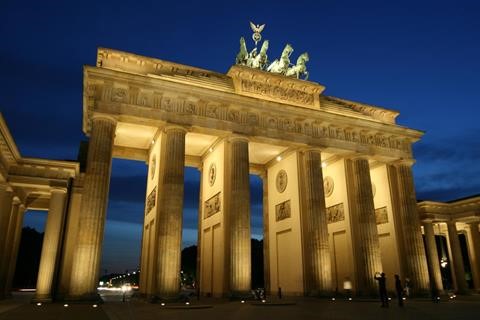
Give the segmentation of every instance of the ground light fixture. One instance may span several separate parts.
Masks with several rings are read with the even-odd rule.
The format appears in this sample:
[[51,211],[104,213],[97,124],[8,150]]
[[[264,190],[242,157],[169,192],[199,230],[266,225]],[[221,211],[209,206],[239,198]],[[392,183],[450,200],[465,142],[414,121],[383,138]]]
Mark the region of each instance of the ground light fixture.
[[70,306],[67,304],[62,305],[65,307],[66,307]]

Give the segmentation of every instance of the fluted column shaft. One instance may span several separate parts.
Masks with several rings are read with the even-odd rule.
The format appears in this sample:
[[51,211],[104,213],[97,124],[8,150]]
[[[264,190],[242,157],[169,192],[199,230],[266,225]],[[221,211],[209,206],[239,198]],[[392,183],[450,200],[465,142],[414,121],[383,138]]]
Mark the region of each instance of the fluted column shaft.
[[0,298],[4,298],[7,293],[7,285],[8,275],[10,267],[11,261],[12,249],[14,245],[16,225],[18,218],[18,213],[20,204],[17,198],[13,203],[10,210],[9,215],[7,222],[6,234],[4,236],[4,242],[0,243],[0,247],[3,261],[0,265]]
[[157,240],[157,253],[156,290],[158,297],[163,298],[173,297],[179,294],[180,276],[182,223],[184,180],[185,142],[186,131],[183,128],[174,127],[165,129],[164,140],[162,144],[159,177],[159,196],[157,226],[158,233]]
[[[6,243],[6,238],[7,238],[9,222],[11,215],[12,210],[13,192],[8,190],[7,185],[0,185],[0,276],[2,268],[6,268],[6,251],[7,251],[5,247],[11,245]],[[2,286],[1,283],[1,275],[0,278],[0,286]]]
[[394,214],[399,216],[401,235],[403,239],[401,247],[403,252],[400,254],[400,258],[403,262],[404,277],[411,279],[412,294],[417,295],[429,294],[429,276],[426,255],[421,230],[420,220],[418,215],[416,197],[411,167],[406,164],[401,164],[394,167],[396,182],[396,192],[393,196],[395,204],[394,207]]
[[10,238],[14,241],[10,242],[13,245],[10,249],[10,255],[8,265],[8,271],[7,275],[5,291],[5,295],[10,295],[11,290],[16,268],[18,253],[20,245],[22,232],[24,215],[25,211],[25,207],[23,204],[19,204],[16,214],[13,218],[12,233],[13,238]]
[[227,186],[225,196],[225,200],[228,210],[225,211],[227,223],[228,255],[229,270],[227,278],[229,281],[229,290],[233,295],[248,292],[251,288],[251,258],[250,203],[249,168],[248,142],[245,138],[235,137],[229,139],[226,144],[225,181]]
[[116,124],[115,119],[97,116],[92,119],[90,140],[89,141],[87,162],[81,207],[81,215],[79,221],[79,230],[77,242],[77,248],[73,260],[69,299],[78,300],[85,300],[98,299],[96,289],[99,276],[102,245],[110,180],[112,153]]
[[202,240],[202,235],[203,203],[203,180],[204,182],[203,161],[198,169],[200,173],[200,179],[199,202],[198,207],[197,242],[197,255],[196,259],[197,263],[196,270],[196,287],[198,291],[198,294],[200,294],[200,288],[202,288],[202,271],[203,273],[202,266],[202,245],[203,247]]
[[452,257],[453,271],[456,281],[457,288],[457,293],[462,294],[466,293],[468,290],[468,286],[465,277],[465,272],[461,250],[460,243],[457,231],[455,221],[448,221],[447,226]]
[[346,160],[347,176],[347,187],[351,221],[350,225],[352,230],[353,236],[355,267],[355,271],[356,283],[355,288],[358,295],[371,295],[377,293],[377,286],[374,273],[382,271],[381,255],[375,216],[372,188],[368,160],[364,159],[353,159],[351,160]]
[[480,290],[480,240],[479,223],[475,222],[469,224],[469,246],[470,252],[469,250],[470,264],[474,283],[474,287],[477,291]]
[[58,266],[60,243],[63,232],[65,214],[64,209],[65,209],[66,189],[52,189],[45,230],[37,281],[35,300],[51,300],[52,296],[52,285],[54,276],[58,271]]
[[439,261],[433,226],[432,222],[423,222],[427,255],[428,267],[431,285],[433,287],[438,291],[443,291],[443,286],[442,282],[441,271]]
[[323,184],[323,178],[320,152],[312,150],[304,152],[301,156],[301,166],[300,170],[301,176],[300,182],[302,185],[302,218],[303,234],[302,238],[304,251],[305,263],[305,275],[306,293],[310,295],[326,294],[331,292],[331,263],[330,258],[328,232]]
[[268,176],[267,171],[260,177],[262,178],[263,196],[263,200],[262,204],[263,208],[263,251],[264,273],[264,280],[265,292],[271,293],[270,278],[270,260],[269,237],[269,219],[268,196]]

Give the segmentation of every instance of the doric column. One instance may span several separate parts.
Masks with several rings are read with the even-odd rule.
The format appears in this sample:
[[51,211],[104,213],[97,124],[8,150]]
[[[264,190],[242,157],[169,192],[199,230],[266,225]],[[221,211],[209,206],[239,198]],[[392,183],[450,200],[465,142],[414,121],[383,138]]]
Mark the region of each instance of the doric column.
[[411,167],[409,164],[402,163],[394,166],[389,166],[388,170],[392,191],[393,212],[395,220],[400,223],[397,225],[402,243],[399,245],[403,276],[411,280],[412,292],[413,295],[425,295],[429,294],[429,276],[426,255],[421,230],[420,220],[418,215],[416,197]]
[[203,168],[203,161],[198,167],[200,174],[200,184],[198,209],[197,240],[197,255],[196,259],[197,263],[196,270],[196,284],[197,294],[200,294],[200,290],[202,281],[203,281],[201,276],[203,271],[201,266],[202,262],[202,234],[203,204],[203,181],[204,177]]
[[456,227],[455,221],[448,221],[447,226],[452,257],[453,271],[456,281],[457,288],[457,293],[462,294],[467,293],[468,287],[465,277],[465,272],[461,250],[460,243]]
[[437,291],[441,292],[443,289],[442,279],[437,249],[433,227],[432,222],[428,221],[423,222],[425,238],[426,249],[427,253],[428,269],[430,278],[431,286],[435,287]]
[[269,219],[268,196],[268,174],[266,170],[261,176],[263,189],[263,200],[262,204],[263,208],[263,251],[264,273],[264,280],[265,292],[272,294],[271,290],[270,281],[270,262],[269,239]]
[[479,222],[472,222],[474,223],[469,223],[468,238],[469,255],[470,261],[470,265],[471,267],[475,290],[480,291],[480,241]]
[[16,225],[20,203],[20,201],[16,197],[12,205],[8,216],[6,232],[4,239],[4,242],[0,243],[0,247],[2,256],[2,262],[0,265],[0,299],[5,297],[7,290],[7,284],[8,274],[11,262],[12,249],[14,244]]
[[356,159],[346,160],[346,170],[347,188],[351,221],[350,226],[352,230],[352,241],[354,245],[355,276],[356,280],[355,287],[357,294],[362,295],[371,295],[377,293],[377,284],[375,278],[375,273],[382,272],[381,256],[375,214],[372,189],[368,159],[357,158]]
[[4,251],[2,247],[4,245],[8,230],[8,225],[12,208],[13,193],[10,189],[7,184],[0,184],[0,250],[1,248],[0,257],[0,265],[3,263],[4,259],[3,255]]
[[300,165],[299,176],[302,204],[301,202],[302,233],[302,237],[304,253],[305,275],[305,290],[308,295],[312,295],[327,294],[331,293],[331,267],[325,201],[323,186],[323,180],[320,151],[309,150],[300,154]]
[[65,209],[66,189],[62,188],[56,188],[51,191],[51,195],[45,230],[37,281],[36,292],[34,300],[39,301],[52,301],[52,285],[55,274],[58,272],[58,266],[60,243],[63,232]]
[[180,287],[181,238],[182,234],[183,197],[184,185],[185,147],[185,138],[186,130],[180,127],[176,127],[172,126],[165,129],[160,158],[159,180],[158,184],[159,190],[159,197],[157,221],[157,228],[158,232],[157,241],[157,250],[156,293],[159,298],[172,298],[178,295]]
[[76,300],[99,300],[96,290],[100,267],[101,252],[109,188],[111,168],[112,153],[116,124],[115,119],[105,116],[95,116],[92,120],[83,193],[81,204],[81,214],[79,222],[79,231],[77,241],[77,248],[73,260],[70,290],[67,299]]
[[228,281],[229,292],[233,295],[242,294],[248,292],[251,288],[251,253],[250,208],[249,164],[248,147],[248,140],[242,137],[230,137],[226,142],[225,167],[225,217],[227,229],[226,240],[227,238],[227,260],[229,266],[226,273]]
[[19,204],[18,209],[16,214],[13,218],[13,236],[12,240],[13,240],[11,249],[10,258],[8,264],[8,271],[7,275],[5,291],[5,295],[9,296],[11,291],[13,280],[15,273],[17,260],[21,239],[25,209],[25,207],[23,204]]

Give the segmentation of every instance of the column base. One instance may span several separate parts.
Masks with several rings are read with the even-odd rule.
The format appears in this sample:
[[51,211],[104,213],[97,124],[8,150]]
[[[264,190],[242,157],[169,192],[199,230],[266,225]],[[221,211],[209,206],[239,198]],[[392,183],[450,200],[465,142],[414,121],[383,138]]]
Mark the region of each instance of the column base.
[[305,296],[310,297],[328,298],[333,297],[335,296],[335,292],[331,291],[313,290],[309,291],[311,292],[306,292]]
[[50,296],[44,296],[38,295],[40,296],[34,296],[36,297],[32,298],[31,303],[52,303],[53,301],[52,297]]
[[234,291],[236,292],[231,292],[227,294],[226,295],[227,298],[231,300],[243,300],[248,299],[252,297],[252,293],[249,291]]

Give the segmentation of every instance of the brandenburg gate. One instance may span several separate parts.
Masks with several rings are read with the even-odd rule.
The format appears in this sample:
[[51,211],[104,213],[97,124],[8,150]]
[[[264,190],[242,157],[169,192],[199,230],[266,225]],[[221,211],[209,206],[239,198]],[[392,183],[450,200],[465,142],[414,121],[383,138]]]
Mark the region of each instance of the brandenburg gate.
[[68,294],[72,298],[83,298],[96,293],[102,237],[104,225],[112,156],[148,162],[148,174],[142,247],[140,291],[147,296],[170,297],[178,294],[179,287],[184,181],[184,166],[195,166],[201,171],[198,249],[200,293],[215,296],[240,295],[249,291],[251,286],[250,207],[249,174],[259,174],[264,182],[264,242],[265,272],[269,290],[275,292],[279,286],[286,295],[313,295],[331,293],[349,276],[358,295],[376,293],[375,272],[399,273],[410,278],[418,291],[429,289],[428,272],[411,171],[412,160],[411,145],[421,137],[421,132],[399,126],[394,122],[398,112],[323,95],[325,87],[317,83],[263,71],[239,64],[232,66],[226,75],[174,63],[102,48],[98,50],[97,67],[84,67],[84,131],[90,138],[75,252],[71,255],[72,265]]
[[[47,183],[39,197],[21,196],[6,204],[4,219],[19,228],[13,219],[27,208],[49,209],[37,287],[36,300],[43,301],[57,297],[70,300],[96,300],[112,157],[142,161],[148,165],[141,260],[140,294],[150,299],[168,299],[178,296],[179,287],[185,166],[197,167],[201,174],[198,225],[198,281],[201,295],[219,297],[243,295],[251,290],[250,203],[249,174],[259,175],[263,180],[264,275],[267,292],[275,293],[280,287],[284,295],[328,295],[343,289],[344,279],[350,279],[355,295],[371,295],[377,292],[376,273],[385,272],[391,279],[395,273],[411,280],[413,294],[424,294],[430,290],[430,280],[412,174],[413,159],[411,147],[424,133],[396,124],[398,112],[366,104],[326,95],[322,84],[300,79],[309,55],[301,55],[289,77],[283,64],[293,50],[288,44],[280,59],[265,69],[267,43],[258,54],[248,53],[243,40],[236,64],[225,74],[105,48],[98,49],[96,66],[84,66],[83,107],[83,129],[89,140],[86,170],[79,173],[78,164],[52,163],[41,165],[63,168],[60,184]],[[38,163],[30,165],[18,154],[11,166],[17,176],[44,174]],[[15,178],[7,171],[2,196],[30,188],[31,179]],[[9,278],[8,263],[16,253],[9,253],[9,259],[2,260],[3,279]],[[437,286],[441,286],[436,271],[431,271]],[[11,231],[10,239],[4,244],[11,247],[15,232]],[[433,252],[429,227],[429,252]],[[4,281],[2,290],[9,290]]]

